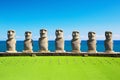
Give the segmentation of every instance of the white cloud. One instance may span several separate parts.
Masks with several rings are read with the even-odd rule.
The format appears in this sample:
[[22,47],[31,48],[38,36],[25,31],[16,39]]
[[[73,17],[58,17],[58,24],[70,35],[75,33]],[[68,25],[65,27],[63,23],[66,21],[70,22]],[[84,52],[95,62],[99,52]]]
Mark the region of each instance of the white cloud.
[[113,37],[114,40],[120,40],[120,35],[116,34],[114,34]]
[[99,40],[104,40],[105,39],[105,35],[96,35],[96,39]]

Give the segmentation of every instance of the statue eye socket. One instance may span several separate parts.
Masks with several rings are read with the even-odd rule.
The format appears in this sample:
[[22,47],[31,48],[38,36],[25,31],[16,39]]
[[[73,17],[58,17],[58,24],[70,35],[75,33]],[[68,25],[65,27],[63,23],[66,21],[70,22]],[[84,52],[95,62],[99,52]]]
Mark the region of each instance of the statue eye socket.
[[14,33],[14,31],[11,32]]
[[63,32],[61,29],[60,32]]

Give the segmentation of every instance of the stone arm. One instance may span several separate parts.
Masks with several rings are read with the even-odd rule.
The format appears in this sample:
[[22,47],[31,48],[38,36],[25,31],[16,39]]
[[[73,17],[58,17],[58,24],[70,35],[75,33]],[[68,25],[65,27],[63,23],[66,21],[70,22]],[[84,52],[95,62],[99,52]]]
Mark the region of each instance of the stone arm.
[[32,47],[33,45],[33,39],[31,39]]

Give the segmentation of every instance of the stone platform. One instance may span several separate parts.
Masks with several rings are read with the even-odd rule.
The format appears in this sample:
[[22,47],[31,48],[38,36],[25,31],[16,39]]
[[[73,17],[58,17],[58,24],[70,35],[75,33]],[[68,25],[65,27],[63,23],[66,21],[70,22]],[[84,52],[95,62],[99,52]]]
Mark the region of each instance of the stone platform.
[[106,53],[102,52],[98,53],[89,53],[85,52],[77,53],[70,52],[58,53],[53,52],[43,53],[38,52],[26,53],[21,52],[13,53],[0,52],[0,57],[2,57],[7,56],[5,57],[10,56],[87,56],[85,57],[90,56],[103,57],[120,57],[120,53],[119,52],[117,53],[118,52],[114,53],[110,54],[111,53]]

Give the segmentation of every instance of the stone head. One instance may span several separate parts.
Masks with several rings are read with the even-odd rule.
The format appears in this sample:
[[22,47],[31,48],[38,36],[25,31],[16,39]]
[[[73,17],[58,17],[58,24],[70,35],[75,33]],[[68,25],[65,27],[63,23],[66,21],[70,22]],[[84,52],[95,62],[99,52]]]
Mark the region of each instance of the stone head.
[[40,33],[41,38],[43,38],[47,37],[47,30],[46,29],[42,29],[41,28]]
[[57,31],[56,29],[55,35],[56,33],[56,38],[63,38],[63,30],[59,29]]
[[96,36],[96,33],[94,32],[89,32],[88,35],[89,40],[95,40]]
[[25,34],[25,38],[26,40],[31,39],[32,35],[33,34],[29,31],[26,31]]
[[72,34],[73,39],[79,39],[80,37],[79,38],[80,34],[78,31],[73,31]]
[[111,40],[112,38],[112,32],[110,31],[106,31],[105,34],[105,36],[107,40]]
[[8,39],[13,39],[15,36],[15,31],[13,30],[9,30],[7,33]]

